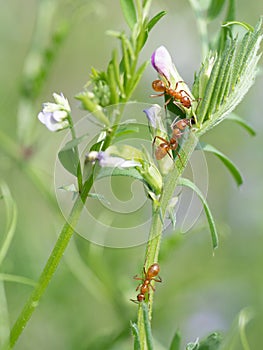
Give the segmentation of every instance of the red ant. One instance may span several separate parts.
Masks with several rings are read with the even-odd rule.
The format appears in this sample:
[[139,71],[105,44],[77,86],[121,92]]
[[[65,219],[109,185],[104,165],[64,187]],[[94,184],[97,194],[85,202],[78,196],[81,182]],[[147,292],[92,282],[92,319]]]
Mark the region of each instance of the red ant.
[[153,90],[157,92],[161,92],[161,94],[155,95],[151,95],[151,97],[156,97],[162,96],[166,94],[167,95],[171,97],[165,102],[165,107],[167,106],[172,99],[174,99],[173,103],[180,107],[180,103],[183,107],[188,108],[190,108],[192,105],[191,101],[191,97],[186,91],[182,89],[178,91],[177,92],[178,84],[181,83],[185,83],[182,81],[178,81],[176,84],[174,89],[170,87],[171,85],[170,81],[166,78],[167,84],[166,84],[161,80],[155,80],[152,82],[152,86]]
[[177,154],[182,164],[182,161],[178,152],[176,151],[178,147],[178,140],[183,134],[183,132],[187,126],[191,126],[194,122],[193,118],[189,119],[185,118],[186,119],[180,119],[176,122],[172,123],[171,127],[172,129],[172,136],[170,140],[169,141],[159,136],[155,136],[153,142],[153,146],[155,143],[157,138],[158,139],[162,141],[164,141],[156,148],[155,152],[155,156],[157,160],[161,160],[162,159],[168,154],[171,159],[173,160],[173,158],[170,152],[171,151],[175,151]]
[[[137,300],[129,299],[135,303],[139,303],[145,300],[145,294],[150,292],[150,286],[154,292],[155,288],[151,285],[151,281],[159,282],[163,282],[160,276],[158,276],[160,269],[160,267],[158,263],[154,263],[148,268],[147,273],[144,267],[144,278],[138,278],[136,274],[136,276],[134,276],[134,279],[143,281],[138,286],[135,291],[140,290],[139,294],[137,296]],[[159,278],[154,278],[157,276]]]

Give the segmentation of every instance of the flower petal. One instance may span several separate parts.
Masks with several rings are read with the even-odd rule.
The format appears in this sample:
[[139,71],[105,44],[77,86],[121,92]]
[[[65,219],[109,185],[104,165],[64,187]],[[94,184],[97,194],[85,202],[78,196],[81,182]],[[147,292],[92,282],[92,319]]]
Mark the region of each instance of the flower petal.
[[47,103],[43,103],[43,110],[42,108],[43,113],[47,113],[51,112],[52,113],[56,111],[61,110],[61,107],[55,103],[45,102]]
[[[41,113],[38,114],[38,118],[41,123],[45,124],[46,122],[46,120],[48,113],[39,112]],[[48,114],[51,115],[51,113]]]
[[98,153],[97,158],[101,167],[117,167],[124,168],[133,167],[137,167],[135,166],[141,167],[141,165],[140,163],[133,160],[126,160],[120,157],[116,157],[108,155],[106,152],[102,152],[102,151]]
[[64,111],[58,110],[60,111],[54,111],[53,114],[53,119],[58,122],[60,122],[67,118],[67,113],[68,112]]
[[163,76],[169,81],[171,81],[171,77],[175,77],[176,75],[175,69],[170,55],[168,51],[164,46],[160,46],[160,47],[156,49],[152,55],[151,60],[151,62],[154,68],[159,74]]
[[145,113],[150,125],[155,129],[162,130],[160,131],[166,132],[163,124],[162,117],[162,109],[159,105],[155,104],[149,108],[142,111]]
[[57,104],[61,106],[65,111],[69,112],[71,111],[68,101],[64,96],[63,93],[60,93],[60,95],[56,93],[53,93],[53,97],[56,103]]

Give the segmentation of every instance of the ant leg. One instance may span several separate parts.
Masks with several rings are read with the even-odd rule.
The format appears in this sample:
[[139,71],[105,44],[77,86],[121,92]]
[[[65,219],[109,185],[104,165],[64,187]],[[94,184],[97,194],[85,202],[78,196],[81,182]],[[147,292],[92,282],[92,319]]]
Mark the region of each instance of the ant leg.
[[160,276],[156,276],[159,278],[153,278],[152,280],[156,282],[160,282],[161,283],[162,282],[162,278]]
[[159,136],[155,136],[153,142],[154,145],[156,141],[156,139],[158,139],[162,141],[166,144],[169,144],[169,142],[165,139]]
[[151,97],[160,97],[165,95],[165,91],[164,93],[158,94],[153,94],[149,96]]
[[181,157],[178,151],[176,149],[175,151],[182,165],[183,167],[184,165],[182,161]]
[[134,278],[132,279],[139,280],[143,281],[144,279],[140,277],[137,276],[139,275],[136,275],[132,277]]
[[130,299],[130,301],[135,302],[133,303],[139,304],[139,301],[138,300]]
[[139,289],[143,284],[139,284],[136,289],[137,292]]
[[170,102],[172,99],[172,97],[170,98],[165,102],[164,107],[166,111],[167,106]]
[[174,99],[173,103],[179,108],[180,108],[181,111],[185,113],[185,112],[182,106],[181,102],[175,101]]

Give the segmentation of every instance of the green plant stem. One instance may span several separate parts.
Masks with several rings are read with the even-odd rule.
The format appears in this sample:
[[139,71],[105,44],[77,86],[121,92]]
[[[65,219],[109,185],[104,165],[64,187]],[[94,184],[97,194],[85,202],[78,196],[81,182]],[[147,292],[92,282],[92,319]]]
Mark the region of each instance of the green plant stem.
[[[165,182],[162,195],[160,199],[160,203],[158,209],[154,210],[151,227],[150,229],[149,238],[146,250],[145,261],[144,265],[146,269],[153,263],[158,262],[158,258],[162,236],[163,230],[163,219],[165,216],[166,210],[170,200],[173,196],[178,180],[182,174],[187,164],[189,159],[195,148],[198,140],[193,133],[190,133],[188,138],[183,146],[180,151],[181,157],[182,162],[178,159],[175,163],[173,170],[168,174]],[[140,339],[141,350],[147,349],[146,340],[146,336],[143,318],[143,314],[141,305],[139,305],[138,312],[138,327],[139,331]],[[150,291],[149,296],[148,306],[149,314],[149,319],[151,323],[151,318],[153,303],[153,291]]]
[[201,8],[200,1],[196,0],[189,0],[190,3],[195,13],[196,17],[196,21],[200,36],[201,42],[202,55],[203,59],[206,57],[209,49],[209,44],[207,26],[207,19],[205,15],[204,17],[205,10]]
[[[86,182],[83,187],[83,191],[76,200],[68,219],[64,226],[47,262],[36,286],[25,305],[11,331],[10,336],[10,348],[12,348],[21,334],[36,307],[38,306],[39,302],[55,272],[62,257],[74,232],[74,229],[77,223],[81,213],[82,209],[93,183],[93,171],[92,173]],[[7,344],[7,349],[9,348]]]
[[[75,146],[74,149],[75,152],[79,161],[77,168],[77,173],[78,189],[80,193],[82,189],[82,182],[83,180],[82,175],[82,171],[80,162],[79,151],[77,146]],[[70,126],[70,130],[72,138],[72,140],[75,140],[77,138],[75,130],[73,121],[70,113],[68,116],[68,118]]]

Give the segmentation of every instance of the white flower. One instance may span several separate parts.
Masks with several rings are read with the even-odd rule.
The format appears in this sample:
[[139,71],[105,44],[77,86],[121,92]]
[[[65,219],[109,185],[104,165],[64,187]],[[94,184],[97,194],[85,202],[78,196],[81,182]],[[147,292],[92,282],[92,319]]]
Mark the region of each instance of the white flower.
[[123,158],[109,155],[107,152],[99,151],[101,152],[92,151],[86,156],[87,160],[93,162],[96,160],[98,160],[100,166],[103,167],[115,167],[122,168],[137,167],[141,167],[140,163],[134,160],[126,160]]
[[40,122],[44,124],[49,130],[53,132],[65,129],[69,127],[70,125],[68,118],[69,114],[71,110],[68,101],[63,95],[62,93],[59,95],[55,93],[54,92],[53,96],[56,103],[52,103],[48,102],[43,104],[43,108],[41,112],[38,114],[38,118]]

